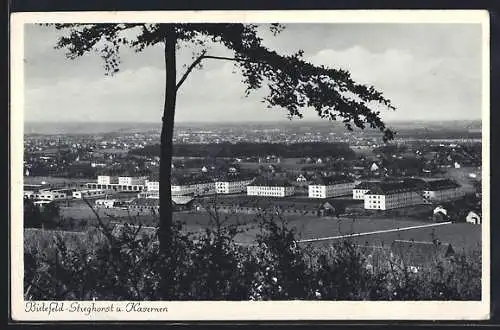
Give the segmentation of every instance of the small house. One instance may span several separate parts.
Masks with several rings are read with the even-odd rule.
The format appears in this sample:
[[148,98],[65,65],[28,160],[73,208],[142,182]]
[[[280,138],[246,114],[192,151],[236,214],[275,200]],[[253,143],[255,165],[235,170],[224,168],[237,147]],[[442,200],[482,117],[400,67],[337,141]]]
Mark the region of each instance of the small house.
[[379,166],[375,163],[372,163],[371,167],[370,165],[370,170],[373,172],[375,172],[379,170]]
[[481,212],[471,211],[467,214],[466,218],[466,222],[468,223],[477,224],[481,224]]

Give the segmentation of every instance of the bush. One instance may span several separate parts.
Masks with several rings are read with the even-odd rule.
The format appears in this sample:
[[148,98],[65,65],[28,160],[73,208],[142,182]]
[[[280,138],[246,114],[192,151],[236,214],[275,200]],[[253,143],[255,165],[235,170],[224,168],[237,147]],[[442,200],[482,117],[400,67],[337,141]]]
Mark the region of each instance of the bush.
[[[100,222],[99,235],[78,234],[79,239],[56,236],[50,250],[41,242],[34,244],[25,240],[25,300],[88,300],[92,299],[111,300],[285,300],[296,299],[359,300],[479,300],[481,291],[481,265],[477,255],[457,255],[451,259],[439,259],[418,270],[406,266],[405,260],[390,255],[383,251],[368,251],[348,240],[326,247],[297,244],[295,231],[288,227],[285,218],[278,214],[260,213],[255,216],[260,229],[255,245],[245,246],[236,243],[234,238],[240,231],[236,224],[226,225],[229,214],[223,220],[215,209],[206,208],[210,218],[210,225],[203,233],[185,233],[181,223],[176,224],[173,231],[172,253],[166,257],[160,254],[156,232],[147,232],[138,227],[126,225],[119,228]],[[168,281],[168,291],[159,290],[161,279]]]

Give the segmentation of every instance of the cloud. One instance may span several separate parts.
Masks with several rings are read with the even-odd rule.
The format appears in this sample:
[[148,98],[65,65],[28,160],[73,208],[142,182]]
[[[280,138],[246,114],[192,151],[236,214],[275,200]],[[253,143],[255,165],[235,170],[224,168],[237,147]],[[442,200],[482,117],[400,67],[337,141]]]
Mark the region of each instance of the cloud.
[[[420,28],[408,26],[395,29],[391,26],[377,32],[382,27],[316,25],[312,32],[296,24],[290,33],[267,39],[279,52],[290,53],[304,47],[307,59],[313,63],[348,69],[356,81],[373,85],[398,106],[397,112],[383,112],[384,119],[409,119],[478,118],[480,114],[481,78],[479,50],[476,46],[477,33],[465,33],[469,27],[463,28],[462,38],[446,38],[454,29],[440,31],[438,39],[431,34],[437,28],[428,26],[424,34]],[[54,32],[31,27],[27,32],[25,98],[26,118],[33,120],[97,120],[159,121],[162,115],[164,96],[164,61],[161,49],[154,47],[137,54],[129,50],[122,52],[122,71],[114,77],[105,77],[101,59],[95,55],[84,56],[73,61],[66,59],[63,51],[52,49],[57,36]],[[247,98],[243,97],[245,88],[239,73],[233,74],[233,63],[212,60],[204,62],[204,68],[192,72],[181,89],[177,100],[176,121],[218,121],[273,120],[285,118],[285,110],[268,111],[261,101],[264,91],[258,91]],[[191,49],[187,48],[179,52],[178,65],[178,77],[185,71],[182,65],[191,63]],[[230,55],[219,46],[210,50],[216,55]],[[305,111],[306,119],[317,118],[313,111]],[[418,46],[413,44],[418,40]]]
[[361,83],[372,85],[377,89],[383,92],[398,108],[398,112],[385,114],[387,118],[413,118],[427,116],[430,120],[434,117],[446,115],[458,117],[470,117],[479,118],[481,109],[479,101],[481,81],[480,68],[479,64],[470,57],[416,57],[408,51],[394,48],[387,49],[382,52],[371,52],[358,45],[344,50],[323,49],[309,58],[313,64],[322,64],[335,68],[342,68],[350,71],[354,80]]

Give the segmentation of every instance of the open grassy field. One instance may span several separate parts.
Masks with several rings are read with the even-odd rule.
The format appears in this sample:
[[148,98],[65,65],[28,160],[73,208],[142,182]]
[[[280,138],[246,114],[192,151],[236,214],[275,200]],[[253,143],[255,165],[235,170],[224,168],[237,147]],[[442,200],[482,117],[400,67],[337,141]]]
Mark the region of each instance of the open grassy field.
[[[327,246],[339,241],[338,236],[365,233],[366,235],[351,238],[357,245],[382,246],[389,246],[395,240],[431,241],[435,238],[444,243],[450,243],[458,251],[481,250],[481,226],[463,223],[444,224],[436,226],[428,222],[410,220],[402,218],[397,219],[377,218],[365,218],[353,220],[349,218],[319,217],[294,215],[286,217],[288,225],[296,229],[298,240],[318,239],[325,238],[325,240],[301,243],[316,246]],[[89,232],[79,233],[25,229],[25,246],[33,246],[42,250],[48,247],[55,237],[62,235],[78,245],[80,241],[85,242],[99,240],[95,233],[95,229],[89,229]],[[227,223],[238,223],[242,232],[237,235],[235,239],[238,243],[251,244],[255,242],[256,236],[259,232],[259,228],[255,221],[255,215],[239,214],[228,218]],[[184,222],[184,231],[194,233],[203,231],[210,223],[209,217],[202,213],[179,212],[174,214],[174,218]],[[375,231],[395,230],[402,230],[370,234]],[[151,216],[150,223],[156,224],[157,219]],[[428,226],[432,227],[405,229],[409,227]],[[152,227],[148,227],[143,229],[151,233]]]
[[[347,216],[338,218],[334,217],[319,217],[314,215],[292,214],[284,216],[289,226],[295,228],[298,240],[333,237],[352,234],[365,233],[432,224],[426,217],[414,217],[406,213],[383,213],[370,215],[372,216],[354,217]],[[481,243],[481,226],[461,223],[393,232],[386,232],[360,236],[353,238],[357,243],[362,245],[366,244],[379,246],[389,244],[396,239],[413,239],[419,241],[431,241],[434,237],[445,243],[450,243],[458,249],[477,249]],[[97,209],[98,213],[106,220],[116,222],[140,223],[152,228],[158,224],[158,217],[149,211],[140,212],[115,209]],[[238,224],[243,231],[235,239],[241,243],[253,243],[259,230],[255,214],[241,213],[231,214],[221,213],[221,219],[224,219],[226,224]],[[203,231],[211,222],[211,218],[204,212],[184,211],[174,213],[174,220],[183,222],[186,231],[193,232]],[[61,207],[61,215],[69,221],[73,219],[80,219],[91,220],[90,223],[96,223],[93,211],[85,203],[74,203],[69,206]],[[330,244],[333,240],[327,240],[313,244]],[[316,202],[308,199],[303,201]],[[223,197],[227,198],[239,198],[237,197]],[[296,198],[297,202],[302,198]]]
[[[357,233],[361,233],[373,231],[422,225],[428,223],[424,222],[401,219],[365,218],[361,219],[326,217],[298,216],[294,216],[285,217],[289,226],[295,229],[299,240],[326,237],[346,235]],[[238,235],[237,241],[244,243],[251,243],[255,238],[259,228],[249,228],[249,230]]]
[[[465,223],[452,223],[434,227],[421,228],[395,232],[380,233],[376,234],[356,237],[351,238],[355,243],[360,245],[381,246],[389,246],[395,240],[432,241],[434,237],[444,244],[451,244],[456,251],[462,251],[481,250],[481,226]],[[326,240],[312,243],[314,245],[329,245],[339,240]],[[322,237],[328,237],[326,235]]]

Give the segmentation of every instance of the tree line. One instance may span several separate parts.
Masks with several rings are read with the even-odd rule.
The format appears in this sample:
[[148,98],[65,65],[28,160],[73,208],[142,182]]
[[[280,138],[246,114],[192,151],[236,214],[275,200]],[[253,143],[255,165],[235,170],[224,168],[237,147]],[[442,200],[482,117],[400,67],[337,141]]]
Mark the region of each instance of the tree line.
[[[244,142],[246,143],[196,144],[173,144],[173,155],[180,157],[262,157],[270,155],[274,155],[278,157],[297,158],[306,156],[313,157],[323,157],[328,156],[349,158],[355,156],[355,152],[351,149],[347,143],[310,142],[289,144],[269,143],[260,143]],[[146,146],[143,148],[130,150],[128,154],[150,157],[156,157],[160,155],[161,148],[159,144]]]

